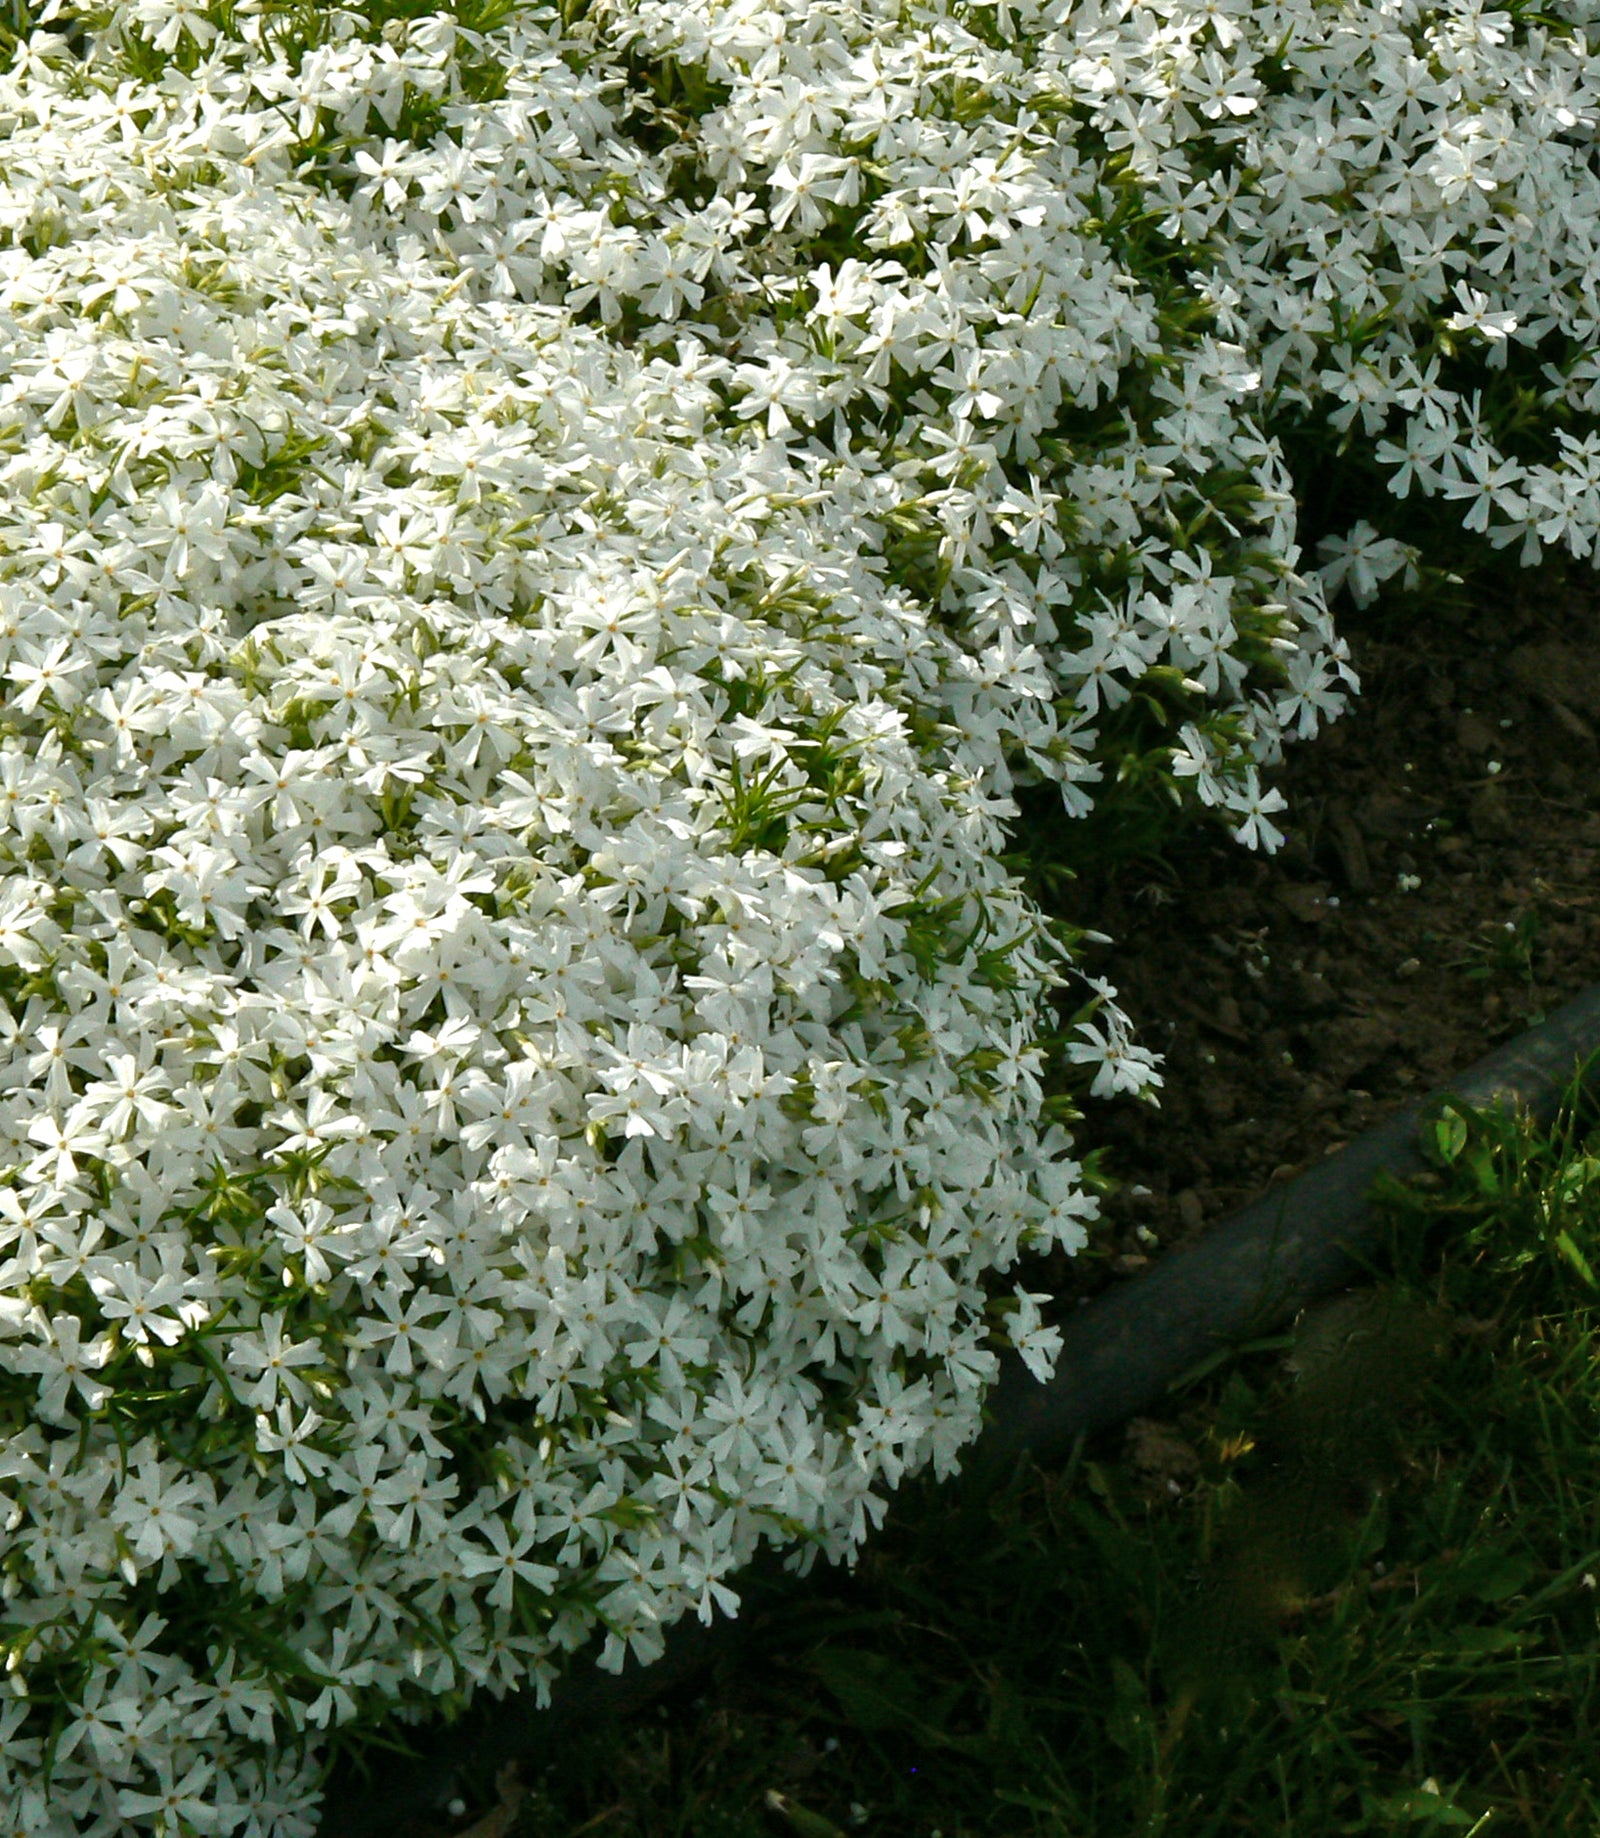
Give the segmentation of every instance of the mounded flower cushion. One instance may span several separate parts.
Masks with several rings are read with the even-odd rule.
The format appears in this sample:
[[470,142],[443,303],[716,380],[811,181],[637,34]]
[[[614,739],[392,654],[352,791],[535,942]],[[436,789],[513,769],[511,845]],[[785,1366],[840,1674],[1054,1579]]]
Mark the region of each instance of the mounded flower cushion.
[[[1493,542],[1590,544],[1594,528],[1590,8],[1554,29],[1450,7],[656,5],[403,18],[141,1],[19,45],[0,89],[0,1283],[0,1624],[12,1691],[0,1706],[0,1813],[26,1834],[309,1833],[328,1740],[554,1676],[591,1634],[648,1660],[675,1617],[737,1607],[729,1580],[763,1542],[849,1558],[905,1472],[958,1465],[1004,1343],[1047,1375],[1056,1337],[1009,1269],[1022,1251],[1081,1245],[1096,1199],[1066,1132],[1071,1084],[1154,1095],[1155,1059],[1003,861],[1018,781],[1055,782],[1069,823],[1112,784],[1213,809],[1252,848],[1280,841],[1260,774],[1355,687],[1325,595],[1370,596],[1417,552],[1362,523],[1301,572],[1291,480],[1269,423],[1296,402],[1361,430],[1405,491],[1459,498]],[[1457,373],[1553,353],[1548,455],[1511,458]],[[1057,995],[1090,989],[1059,1041]]]

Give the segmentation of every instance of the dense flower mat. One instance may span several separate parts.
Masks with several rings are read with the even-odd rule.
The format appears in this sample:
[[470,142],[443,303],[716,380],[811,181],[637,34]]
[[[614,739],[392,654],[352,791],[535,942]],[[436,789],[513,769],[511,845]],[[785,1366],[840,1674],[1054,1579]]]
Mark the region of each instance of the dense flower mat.
[[1074,819],[1110,784],[1213,813],[1252,848],[1280,841],[1262,774],[1356,687],[1326,595],[1369,597],[1419,553],[1364,521],[1303,567],[1280,421],[1319,417],[1373,445],[1395,489],[1457,499],[1490,542],[1589,550],[1598,517],[1594,10],[1313,4],[879,5],[809,1],[466,8],[458,18],[146,0],[26,26],[0,93],[0,1445],[3,1829],[29,1833],[308,1833],[329,1739],[555,1675],[590,1634],[648,1659],[675,1617],[737,1606],[727,1580],[763,1542],[848,1557],[905,1471],[956,1466],[1005,1343],[1048,1374],[1057,1338],[1009,1270],[1021,1250],[1080,1245],[1096,1203],[1067,1130],[1072,1086],[1154,1093],[1155,1059],[1002,860],[1018,782],[1053,782]]

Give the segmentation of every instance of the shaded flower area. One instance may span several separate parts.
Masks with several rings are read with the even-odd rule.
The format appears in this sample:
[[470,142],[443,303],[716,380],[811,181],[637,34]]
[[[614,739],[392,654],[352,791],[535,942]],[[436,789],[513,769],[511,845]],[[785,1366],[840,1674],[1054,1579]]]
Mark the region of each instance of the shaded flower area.
[[[467,4],[459,14],[146,0],[68,14],[54,1],[12,35],[0,96],[0,1471],[0,1629],[12,1688],[0,1706],[0,1811],[23,1834],[310,1833],[329,1753],[484,1690],[547,1686],[582,1644],[649,1659],[676,1618],[737,1610],[731,1579],[762,1545],[850,1560],[906,1474],[957,1469],[1005,1345],[1045,1377],[1059,1341],[1017,1258],[1082,1246],[1104,1182],[1071,1131],[1084,1093],[1157,1095],[1162,1073],[1011,845],[1021,792],[1059,801],[1059,865],[1098,847],[1106,809],[1219,824],[1252,850],[1278,847],[1270,769],[1357,688],[1328,601],[1426,577],[1418,499],[1492,546],[1589,554],[1597,521],[1592,11],[1290,5]],[[1323,439],[1378,493],[1303,567],[1295,497]]]

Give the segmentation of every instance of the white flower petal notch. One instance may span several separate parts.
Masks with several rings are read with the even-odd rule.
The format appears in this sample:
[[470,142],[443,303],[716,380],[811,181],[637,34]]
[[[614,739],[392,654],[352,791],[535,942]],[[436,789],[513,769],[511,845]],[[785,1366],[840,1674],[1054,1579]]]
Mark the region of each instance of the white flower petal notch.
[[[1465,6],[1327,8],[1291,0],[875,8],[854,0],[599,0],[417,18],[153,0],[91,8],[74,57],[48,0],[0,79],[0,996],[0,1384],[5,1390],[0,1813],[30,1834],[310,1833],[328,1733],[551,1679],[589,1635],[648,1659],[677,1616],[732,1611],[736,1571],[764,1543],[849,1559],[905,1473],[959,1463],[1006,1339],[1043,1375],[1057,1346],[1037,1293],[1004,1277],[1025,1249],[1082,1246],[1095,1195],[1042,1098],[1054,998],[1085,978],[1002,860],[1019,785],[1054,784],[1072,821],[1129,774],[1271,851],[1281,745],[1339,716],[1357,685],[1329,603],[1378,591],[1416,558],[1367,525],[1301,571],[1294,488],[1270,415],[1297,404],[1372,442],[1396,489],[1443,497],[1492,543],[1591,551],[1595,534],[1595,12],[1572,3],[1527,22]],[[1521,364],[1553,340],[1554,460],[1515,458],[1460,371]],[[1152,1097],[1162,1077],[1099,978],[1060,1055],[1087,1091]],[[1136,758],[1123,731],[1155,706],[1165,726]]]

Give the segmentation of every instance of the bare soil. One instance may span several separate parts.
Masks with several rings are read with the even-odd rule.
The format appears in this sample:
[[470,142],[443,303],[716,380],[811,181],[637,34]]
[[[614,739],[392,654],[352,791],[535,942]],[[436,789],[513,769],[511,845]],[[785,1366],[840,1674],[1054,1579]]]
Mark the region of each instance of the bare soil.
[[1289,801],[1276,820],[1287,840],[1274,856],[1252,854],[1226,836],[1202,834],[1169,849],[1156,869],[1134,865],[1077,879],[1066,902],[1068,918],[1112,936],[1111,946],[1093,946],[1086,967],[1111,979],[1142,1043],[1163,1056],[1159,1109],[1127,1097],[1085,1101],[1082,1147],[1105,1145],[1105,1169],[1127,1185],[1109,1198],[1088,1252],[1050,1268],[1055,1294],[1068,1304],[1131,1274],[1469,1066],[1600,979],[1600,588],[1540,571],[1453,616],[1398,629],[1393,617],[1346,615],[1340,621],[1362,684],[1347,713],[1311,741],[1292,743],[1272,777]]

